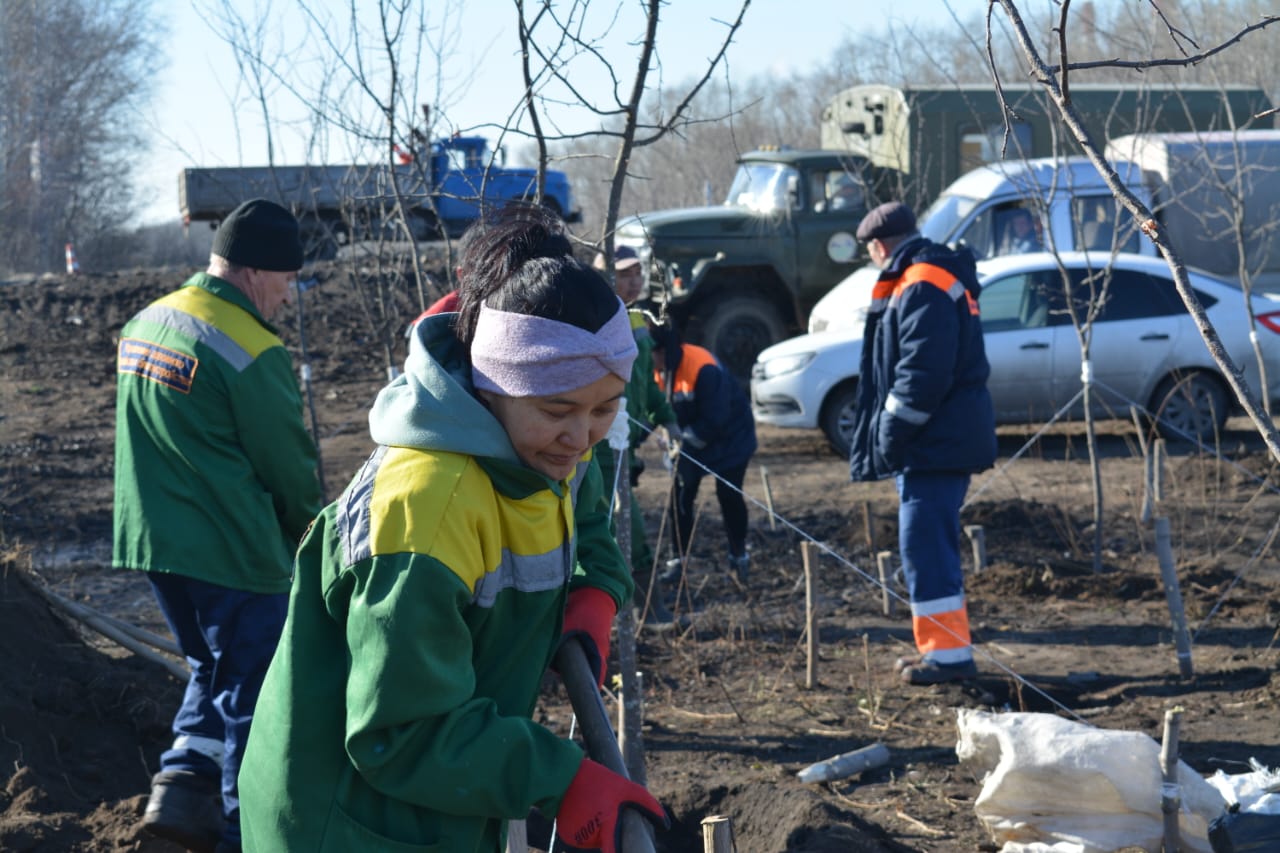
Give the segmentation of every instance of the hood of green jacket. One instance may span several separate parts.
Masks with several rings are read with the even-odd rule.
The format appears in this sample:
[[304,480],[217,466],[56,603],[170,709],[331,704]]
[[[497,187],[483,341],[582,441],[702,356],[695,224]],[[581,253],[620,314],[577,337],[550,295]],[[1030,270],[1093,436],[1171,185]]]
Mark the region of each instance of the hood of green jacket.
[[446,451],[521,464],[503,427],[473,393],[470,367],[461,344],[452,330],[453,314],[430,315],[414,325],[403,373],[379,392],[369,415],[371,436],[377,444]]

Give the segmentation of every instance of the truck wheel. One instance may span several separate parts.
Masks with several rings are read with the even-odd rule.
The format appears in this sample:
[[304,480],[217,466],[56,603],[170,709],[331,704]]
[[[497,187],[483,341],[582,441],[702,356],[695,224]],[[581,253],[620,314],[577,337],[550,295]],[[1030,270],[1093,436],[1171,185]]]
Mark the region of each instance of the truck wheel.
[[735,296],[716,302],[697,312],[702,315],[702,335],[706,347],[711,350],[729,372],[744,383],[748,381],[757,355],[767,347],[783,339],[786,333],[785,324],[776,307],[766,299],[752,296]]
[[858,380],[854,378],[846,381],[835,387],[824,400],[819,418],[819,425],[826,436],[833,451],[844,459],[848,459],[850,454],[854,421],[854,413],[857,401]]
[[1224,387],[1213,375],[1203,370],[1168,376],[1159,384],[1153,396],[1151,408],[1157,419],[1157,428],[1165,438],[1185,440],[1188,435],[1203,441],[1212,441],[1222,430],[1228,414],[1227,396]]

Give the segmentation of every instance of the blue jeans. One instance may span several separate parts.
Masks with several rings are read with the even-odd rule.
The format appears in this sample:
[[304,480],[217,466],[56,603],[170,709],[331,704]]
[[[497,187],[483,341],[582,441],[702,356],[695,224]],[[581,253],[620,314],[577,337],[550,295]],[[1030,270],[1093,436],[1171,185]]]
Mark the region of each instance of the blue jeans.
[[960,553],[960,511],[970,480],[969,474],[936,472],[898,474],[896,483],[900,499],[899,518],[899,544],[904,573],[909,591],[917,649],[929,660],[947,664],[963,663],[972,659]]
[[160,757],[161,770],[183,770],[209,777],[220,777],[227,840],[239,844],[239,808],[237,778],[261,684],[280,637],[288,607],[288,594],[265,595],[226,587],[170,573],[147,572],[160,609],[192,671],[181,704],[173,722],[174,744]]

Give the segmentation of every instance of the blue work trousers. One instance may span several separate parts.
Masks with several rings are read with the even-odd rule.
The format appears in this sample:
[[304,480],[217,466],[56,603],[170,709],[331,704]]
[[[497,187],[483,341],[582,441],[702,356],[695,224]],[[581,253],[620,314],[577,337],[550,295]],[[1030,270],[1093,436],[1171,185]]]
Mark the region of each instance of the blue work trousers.
[[902,564],[909,592],[918,649],[929,659],[949,665],[971,659],[967,614],[960,554],[960,510],[971,479],[968,474],[943,472],[902,473],[895,478],[899,496],[899,541]]
[[182,703],[173,721],[174,745],[160,756],[161,770],[185,770],[209,777],[220,777],[224,816],[227,821],[225,839],[239,844],[239,808],[237,778],[262,682],[279,640],[287,611],[288,597],[285,593],[269,595],[234,589],[170,573],[147,572],[160,609],[187,661],[191,672]]

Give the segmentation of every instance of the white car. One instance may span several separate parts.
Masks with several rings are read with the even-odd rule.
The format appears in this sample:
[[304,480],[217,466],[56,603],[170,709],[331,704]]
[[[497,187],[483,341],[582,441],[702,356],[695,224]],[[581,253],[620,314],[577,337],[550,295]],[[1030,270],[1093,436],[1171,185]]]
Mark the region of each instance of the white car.
[[[1044,422],[1069,403],[1081,388],[1081,346],[1067,306],[1059,258],[1071,281],[1078,313],[1086,310],[1091,301],[1102,306],[1093,326],[1091,361],[1096,388],[1094,414],[1100,417],[1129,417],[1130,400],[1159,415],[1166,434],[1211,437],[1235,406],[1234,398],[1178,294],[1166,263],[1150,256],[1074,253],[1037,253],[994,258],[978,263],[985,348],[991,367],[989,383],[998,423]],[[836,453],[848,456],[862,345],[862,328],[845,328],[793,337],[759,353],[751,378],[753,413],[759,424],[823,430]],[[1191,270],[1190,281],[1233,362],[1242,369],[1251,388],[1259,389],[1259,371],[1251,343],[1242,290],[1231,282]],[[1255,293],[1252,301],[1272,399],[1280,399],[1280,299]],[[1077,399],[1068,411],[1071,418],[1083,417],[1083,404]]]

